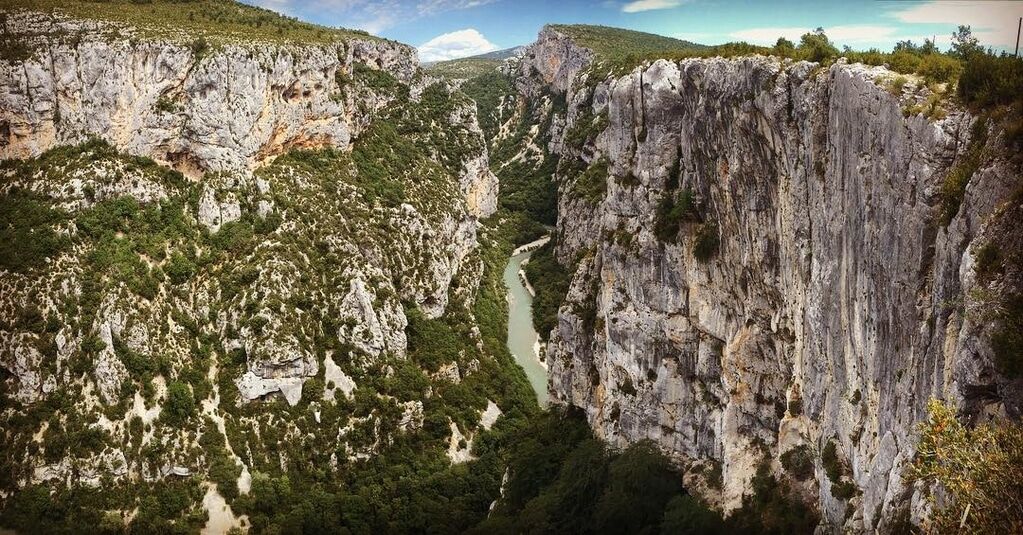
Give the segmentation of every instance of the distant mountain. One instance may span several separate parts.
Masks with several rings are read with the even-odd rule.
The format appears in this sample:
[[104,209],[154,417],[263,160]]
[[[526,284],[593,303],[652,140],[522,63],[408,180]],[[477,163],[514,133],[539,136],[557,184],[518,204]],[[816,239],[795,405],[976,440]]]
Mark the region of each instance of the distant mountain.
[[473,56],[466,59],[481,59],[504,60],[521,54],[525,50],[526,46],[518,46],[490,52]]
[[457,79],[466,79],[474,77],[489,71],[493,71],[505,60],[521,54],[525,47],[519,46],[458,59],[428,63],[423,63],[423,67],[436,76]]
[[[550,30],[564,35],[577,44],[590,50],[599,57],[615,64],[631,64],[643,59],[694,54],[698,55],[712,47],[689,41],[638,31],[595,25],[558,25],[552,24],[545,27]],[[459,59],[430,63],[423,63],[423,67],[435,75],[453,79],[468,79],[494,70],[505,60],[523,52],[526,47],[515,47]]]

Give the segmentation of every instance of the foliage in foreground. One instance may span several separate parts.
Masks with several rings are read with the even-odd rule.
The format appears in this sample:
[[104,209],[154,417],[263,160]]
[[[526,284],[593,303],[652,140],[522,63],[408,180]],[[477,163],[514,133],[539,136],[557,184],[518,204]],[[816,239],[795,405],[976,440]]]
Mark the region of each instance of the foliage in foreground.
[[971,429],[965,426],[957,419],[954,406],[933,399],[928,405],[929,419],[919,425],[920,437],[915,458],[904,477],[911,481],[923,481],[940,485],[948,495],[948,507],[934,511],[931,528],[937,533],[1023,533],[1023,483],[1019,476],[1023,471],[1023,427],[1015,423],[981,424]]
[[483,534],[522,533],[653,533],[678,534],[770,533],[787,534],[812,533],[818,521],[814,512],[794,499],[790,488],[770,475],[767,463],[762,466],[754,480],[754,494],[745,500],[742,508],[726,519],[686,492],[682,485],[682,476],[652,442],[639,442],[622,451],[615,450],[593,436],[582,415],[574,411],[555,408],[532,419],[514,434],[508,464],[509,476],[503,496],[488,518],[470,532]]
[[991,53],[975,52],[968,57],[962,74],[959,78],[957,89],[959,95],[965,102],[982,107],[1001,104],[1006,105],[1020,102],[1023,98],[1023,60],[1007,55],[997,56]]

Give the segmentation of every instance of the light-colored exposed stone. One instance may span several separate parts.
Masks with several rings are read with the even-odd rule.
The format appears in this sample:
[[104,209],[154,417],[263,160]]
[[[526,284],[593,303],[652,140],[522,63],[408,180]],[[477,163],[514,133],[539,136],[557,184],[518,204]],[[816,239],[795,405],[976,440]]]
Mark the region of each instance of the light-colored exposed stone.
[[[46,480],[74,485],[76,473],[93,486],[105,476],[146,482],[206,472],[209,460],[194,457],[197,434],[224,434],[229,457],[239,463],[253,445],[232,443],[225,422],[230,404],[280,397],[294,407],[323,364],[324,392],[311,392],[310,424],[332,426],[325,407],[340,394],[351,399],[359,379],[381,360],[405,358],[405,306],[418,306],[429,319],[441,316],[454,301],[461,308],[475,299],[482,262],[476,254],[478,221],[497,210],[497,186],[472,102],[454,91],[452,112],[433,127],[457,134],[464,147],[460,163],[430,149],[423,152],[443,169],[423,196],[405,176],[409,203],[393,206],[362,194],[356,170],[334,183],[299,165],[270,166],[276,157],[291,150],[330,146],[343,155],[386,107],[405,107],[404,87],[375,88],[355,71],[357,64],[387,72],[407,88],[413,103],[434,80],[420,74],[412,47],[373,38],[323,44],[216,42],[198,58],[182,39],[156,38],[100,23],[65,19],[59,12],[42,14],[11,10],[3,24],[15,37],[31,40],[33,51],[26,61],[0,60],[0,159],[26,158],[98,135],[110,144],[90,143],[81,150],[50,152],[62,164],[6,184],[50,198],[70,216],[52,227],[73,240],[66,250],[28,273],[3,272],[0,281],[0,355],[5,391],[28,410],[56,388],[79,393],[74,416],[102,413],[96,425],[115,445],[94,456],[71,454],[59,463],[41,466],[30,452],[21,485]],[[92,247],[75,218],[100,203],[124,197],[134,198],[145,217],[170,215],[189,235],[139,244],[120,241],[129,231],[103,237],[127,247],[117,251],[120,273],[95,273],[83,268]],[[382,422],[394,415],[371,414],[362,421],[376,441],[351,453],[351,459],[367,459],[389,442],[392,425],[413,433],[424,425],[422,400],[403,402],[400,421]],[[298,423],[257,409],[233,421],[257,437],[271,424],[287,440],[303,440]],[[161,418],[170,383],[175,394],[190,390],[202,410],[180,428]],[[47,332],[21,332],[15,320],[28,302],[38,300]],[[90,325],[70,325],[86,298],[101,297]],[[136,439],[136,416],[142,421],[141,445],[161,450],[144,458],[120,446]],[[480,351],[466,351],[466,375],[478,369],[484,353],[474,324],[471,333]],[[37,443],[46,442],[48,421],[24,432]],[[148,161],[114,153],[147,156],[184,173],[186,180]],[[244,464],[238,490],[245,494],[252,480]],[[207,508],[222,510],[223,501],[211,488]],[[96,351],[81,351],[96,336]],[[344,446],[344,431],[337,434],[338,447]],[[175,213],[162,212],[167,199]],[[290,461],[282,450],[281,467]]]
[[211,189],[207,188],[200,199],[199,203],[197,216],[200,223],[205,226],[212,232],[216,232],[224,224],[238,220],[241,216],[241,208],[237,200],[232,197],[223,201],[218,201],[215,192]]
[[417,400],[413,400],[402,403],[403,413],[399,424],[399,428],[405,431],[414,431],[422,428],[424,416],[424,410],[422,401]]
[[[818,504],[828,525],[855,531],[885,530],[913,493],[898,476],[914,452],[914,424],[923,417],[928,398],[962,400],[969,386],[996,382],[982,326],[948,308],[947,303],[967,299],[974,284],[967,246],[982,239],[984,222],[1019,184],[1009,165],[995,158],[973,176],[959,213],[947,227],[937,225],[940,183],[968,141],[972,116],[954,108],[938,122],[902,112],[911,95],[893,96],[882,85],[893,75],[883,68],[839,63],[822,70],[809,63],[759,57],[659,60],[590,87],[580,82],[579,51],[559,33],[546,30],[526,54],[518,84],[520,89],[542,84],[567,93],[568,109],[565,129],[552,129],[551,148],[565,156],[610,162],[606,196],[596,204],[572,194],[571,184],[560,184],[558,254],[564,265],[581,258],[548,348],[551,399],[582,407],[598,435],[618,445],[650,438],[683,463],[710,461],[722,463],[724,490],[714,500],[727,509],[738,506],[761,459],[761,444],[775,457],[796,443],[809,442],[817,449],[834,439],[862,494],[853,500],[854,515],[845,517],[846,504],[832,496],[821,466],[817,465]],[[671,174],[694,194],[700,221],[717,224],[720,246],[715,258],[700,263],[691,252],[701,222],[682,223],[677,243],[662,243],[654,233],[657,209]],[[607,113],[609,126],[580,154],[557,139],[589,106],[593,114]],[[791,393],[796,391],[801,415],[787,412]],[[1018,410],[1010,394],[1004,399],[1009,412]],[[631,236],[627,242],[610,238],[618,232]],[[592,323],[580,312],[593,310]]]
[[480,420],[480,424],[484,429],[489,430],[503,413],[498,406],[492,400],[488,400],[488,405],[481,415]]
[[474,458],[471,453],[472,442],[471,437],[467,437],[461,432],[456,423],[450,422],[449,426],[451,432],[447,454],[452,464],[458,464],[468,462]]
[[[24,64],[0,63],[0,117],[6,137],[0,148],[0,158],[35,156],[54,146],[79,142],[90,136],[99,136],[133,154],[146,155],[193,175],[203,171],[250,169],[266,159],[292,148],[328,145],[344,147],[368,124],[364,114],[387,102],[377,102],[365,109],[333,96],[340,93],[334,74],[339,71],[350,73],[355,61],[392,72],[399,80],[409,81],[416,68],[415,53],[410,47],[389,41],[358,41],[284,48],[269,44],[225,45],[197,58],[186,44],[148,39],[137,42],[110,39],[92,22],[73,21],[26,12],[11,12],[6,26],[26,34],[51,35]],[[53,32],[58,26],[74,40]]]
[[[343,395],[347,398],[351,398],[356,387],[355,383],[335,362],[331,356],[326,356],[324,363],[324,378],[327,383],[325,386],[324,399],[336,399],[336,390],[340,390]],[[331,388],[331,383],[333,383],[333,388]]]

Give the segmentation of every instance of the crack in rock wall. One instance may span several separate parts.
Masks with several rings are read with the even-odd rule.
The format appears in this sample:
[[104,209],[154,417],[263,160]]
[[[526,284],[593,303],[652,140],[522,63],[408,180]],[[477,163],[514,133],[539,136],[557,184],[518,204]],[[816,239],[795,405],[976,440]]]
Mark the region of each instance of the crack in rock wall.
[[8,14],[6,25],[21,37],[46,36],[34,44],[33,56],[23,62],[0,62],[0,133],[0,158],[30,158],[56,146],[79,143],[90,136],[98,136],[130,153],[149,156],[189,174],[255,167],[265,160],[293,148],[324,146],[346,147],[368,123],[371,113],[388,102],[373,94],[364,99],[346,94],[336,74],[350,75],[355,62],[386,71],[407,84],[419,69],[413,48],[393,42],[360,40],[319,45],[224,44],[197,55],[188,44],[162,40],[111,38],[106,23],[58,18],[37,13],[16,11]]
[[[1019,388],[993,371],[988,328],[958,304],[977,287],[970,252],[986,241],[997,212],[1018,185],[1017,172],[1002,158],[989,159],[973,176],[959,212],[946,227],[939,224],[941,182],[968,142],[974,117],[959,110],[936,122],[902,112],[914,94],[892,95],[882,85],[894,75],[883,68],[837,63],[828,68],[765,57],[660,60],[600,81],[582,67],[564,68],[568,58],[586,57],[563,35],[547,28],[519,66],[519,89],[545,84],[567,93],[566,132],[595,116],[606,116],[609,126],[580,148],[555,139],[550,148],[587,165],[608,165],[605,195],[597,202],[578,194],[573,175],[559,172],[558,254],[563,264],[579,266],[548,346],[551,398],[583,408],[598,435],[620,446],[650,438],[692,470],[686,482],[728,510],[739,506],[759,463],[805,443],[816,453],[833,439],[858,493],[849,504],[835,497],[818,457],[814,476],[801,490],[819,505],[826,526],[885,531],[911,495],[899,475],[913,454],[915,423],[924,418],[927,400],[936,397],[995,414],[1019,415]],[[690,191],[694,208],[669,241],[658,238],[658,207],[664,196]],[[720,240],[715,254],[704,262],[693,256],[697,236],[707,228]],[[724,487],[719,491],[692,475],[712,464],[720,465]],[[968,391],[1001,391],[1001,399],[970,399]]]

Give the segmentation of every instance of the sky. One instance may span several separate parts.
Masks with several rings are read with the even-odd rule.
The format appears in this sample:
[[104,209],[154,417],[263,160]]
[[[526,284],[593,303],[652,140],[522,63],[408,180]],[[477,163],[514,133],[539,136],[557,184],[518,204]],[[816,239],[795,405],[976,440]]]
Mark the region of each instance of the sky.
[[376,35],[417,46],[421,62],[452,59],[531,43],[545,23],[576,23],[599,24],[643,31],[711,45],[740,40],[758,44],[773,44],[781,35],[795,42],[803,33],[822,26],[834,43],[858,49],[877,48],[889,51],[898,40],[910,39],[918,43],[934,36],[940,49],[948,48],[952,32],[961,24],[969,25],[982,44],[1011,52],[1015,49],[1018,19],[1023,15],[1023,1],[865,0],[784,0],[768,1],[744,0],[312,0],[242,0],[318,24],[362,29]]

